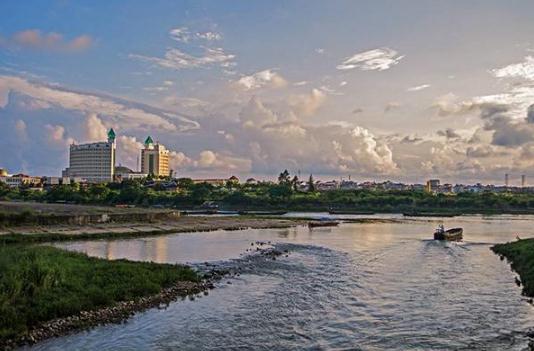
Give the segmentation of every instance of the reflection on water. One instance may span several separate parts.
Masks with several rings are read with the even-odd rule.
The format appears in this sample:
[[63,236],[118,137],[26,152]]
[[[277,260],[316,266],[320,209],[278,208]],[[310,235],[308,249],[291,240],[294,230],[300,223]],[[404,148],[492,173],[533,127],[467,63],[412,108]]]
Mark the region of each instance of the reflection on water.
[[[366,223],[345,223],[336,228],[297,228],[264,230],[222,231],[154,237],[142,239],[70,243],[59,246],[110,259],[124,258],[161,262],[191,262],[218,261],[221,265],[240,267],[242,274],[227,284],[226,278],[210,295],[199,300],[173,303],[167,310],[151,310],[135,316],[124,325],[112,325],[35,345],[36,350],[183,350],[239,349],[292,350],[311,349],[416,350],[523,350],[527,348],[526,330],[534,325],[534,311],[522,298],[509,266],[488,250],[491,244],[534,235],[531,224],[533,216],[471,216],[445,219],[434,218],[414,219],[398,222]],[[289,249],[291,254],[276,261],[241,255],[256,240],[270,241],[280,249]],[[447,243],[430,240],[434,227],[442,221],[448,227],[463,226],[465,239],[463,243]]]

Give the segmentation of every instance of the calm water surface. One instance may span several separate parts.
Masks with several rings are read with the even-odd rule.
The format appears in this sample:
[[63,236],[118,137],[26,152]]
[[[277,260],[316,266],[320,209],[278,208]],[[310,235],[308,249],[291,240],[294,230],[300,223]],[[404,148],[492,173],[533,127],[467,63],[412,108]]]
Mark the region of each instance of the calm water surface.
[[[153,309],[135,316],[124,324],[104,326],[33,346],[33,350],[380,350],[526,350],[528,341],[524,336],[525,331],[534,326],[534,310],[521,296],[509,266],[489,250],[490,244],[513,240],[518,234],[523,237],[534,236],[531,216],[473,216],[442,219],[423,218],[389,223],[345,223],[336,228],[318,228],[311,230],[305,227],[286,229],[229,231],[172,235],[142,239],[69,243],[61,247],[111,259],[124,258],[147,261],[197,264],[200,268],[203,262],[208,261],[229,267],[239,267],[243,273],[239,277],[224,279],[209,295],[193,301],[179,301],[162,310]],[[255,240],[271,241],[279,249],[289,249],[290,254],[275,261],[245,253]],[[443,221],[447,227],[463,226],[465,239],[464,243],[441,243],[430,240],[434,227]]]

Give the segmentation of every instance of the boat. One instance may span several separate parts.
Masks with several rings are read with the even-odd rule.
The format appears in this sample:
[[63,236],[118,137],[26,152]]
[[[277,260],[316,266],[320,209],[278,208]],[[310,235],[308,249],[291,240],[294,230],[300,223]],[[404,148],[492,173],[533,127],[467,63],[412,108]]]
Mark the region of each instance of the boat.
[[318,227],[329,227],[336,226],[340,223],[337,221],[326,218],[325,219],[313,220],[308,222],[308,226],[309,228]]
[[333,209],[328,211],[329,214],[346,215],[374,215],[375,213],[376,212],[368,211],[348,210],[341,210],[343,209],[337,210]]
[[269,215],[274,216],[283,215],[287,213],[287,211],[238,211],[238,214],[241,215]]
[[463,237],[463,228],[454,228],[446,230],[445,230],[443,225],[440,225],[436,230],[434,233],[434,240],[456,241],[461,241]]
[[179,212],[183,215],[211,215],[218,214],[218,210],[214,209],[207,209],[205,210],[184,210]]

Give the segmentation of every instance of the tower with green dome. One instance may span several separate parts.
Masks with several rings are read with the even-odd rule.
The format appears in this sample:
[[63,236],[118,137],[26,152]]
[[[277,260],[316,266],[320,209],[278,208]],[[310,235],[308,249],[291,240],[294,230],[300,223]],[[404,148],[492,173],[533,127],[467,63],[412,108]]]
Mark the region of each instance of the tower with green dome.
[[110,128],[107,134],[108,138],[108,142],[113,143],[115,142],[116,136],[115,132],[114,132],[113,128]]

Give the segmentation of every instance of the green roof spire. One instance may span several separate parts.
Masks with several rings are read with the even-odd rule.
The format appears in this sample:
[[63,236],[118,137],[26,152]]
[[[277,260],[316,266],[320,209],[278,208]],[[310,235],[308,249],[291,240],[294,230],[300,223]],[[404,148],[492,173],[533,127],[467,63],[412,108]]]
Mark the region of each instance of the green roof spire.
[[110,128],[110,129],[107,134],[108,138],[108,140],[112,142],[113,141],[115,140],[116,136],[115,132],[114,132],[113,128]]
[[145,145],[149,145],[154,143],[151,137],[152,136],[148,136],[145,141],[144,143]]

